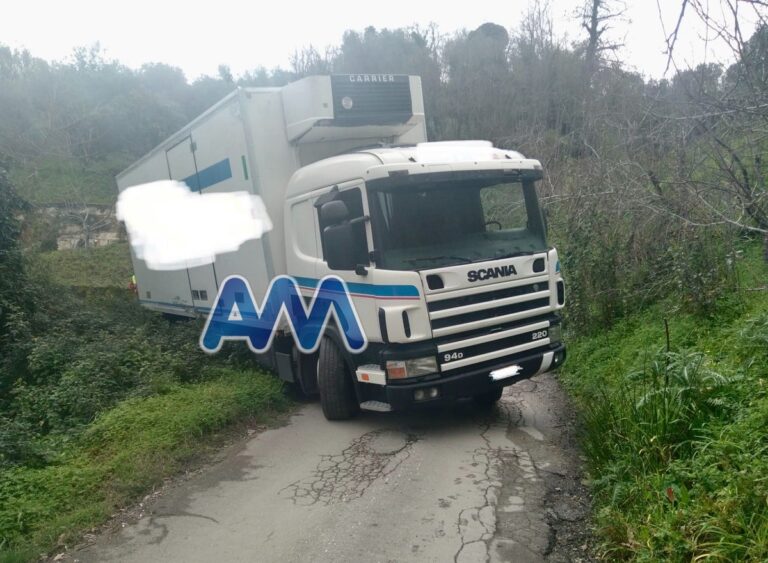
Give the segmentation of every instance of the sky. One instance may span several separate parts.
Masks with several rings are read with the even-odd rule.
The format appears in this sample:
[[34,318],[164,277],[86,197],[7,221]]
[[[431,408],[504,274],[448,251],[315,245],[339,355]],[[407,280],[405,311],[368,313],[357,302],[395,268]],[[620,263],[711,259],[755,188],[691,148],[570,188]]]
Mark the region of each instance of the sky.
[[[513,30],[528,9],[529,0],[479,0],[473,3],[427,0],[392,0],[258,1],[219,0],[203,3],[172,0],[132,0],[125,2],[82,0],[6,0],[0,20],[0,43],[15,48],[28,48],[34,56],[50,60],[63,60],[70,56],[74,48],[99,42],[107,55],[135,69],[147,62],[161,62],[180,67],[190,80],[205,74],[215,75],[220,64],[228,64],[235,76],[260,66],[289,68],[290,54],[310,44],[322,51],[326,46],[339,44],[345,29],[362,30],[368,26],[393,28],[436,23],[442,33],[475,28],[488,20]],[[667,65],[662,20],[669,33],[674,26],[682,0],[625,0],[626,10],[623,20],[617,22],[611,38],[625,45],[618,55],[624,64],[648,77],[661,78]],[[705,30],[690,16],[676,48],[676,63],[683,67],[704,62],[731,62],[728,50],[714,41],[705,49]],[[571,41],[581,39],[583,34],[576,15],[584,0],[549,0],[556,33]],[[704,0],[717,8],[720,0]]]

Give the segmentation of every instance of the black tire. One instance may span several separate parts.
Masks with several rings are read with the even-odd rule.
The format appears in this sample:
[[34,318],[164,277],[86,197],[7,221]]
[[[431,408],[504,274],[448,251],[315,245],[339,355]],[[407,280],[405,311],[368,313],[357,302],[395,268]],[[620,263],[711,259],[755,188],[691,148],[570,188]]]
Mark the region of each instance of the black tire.
[[473,396],[473,400],[477,406],[485,408],[489,408],[496,404],[500,399],[503,393],[503,387],[497,387],[499,388],[494,388],[490,391]]
[[351,418],[359,411],[359,407],[354,388],[354,384],[341,352],[335,342],[325,336],[321,342],[319,351],[318,384],[321,404],[324,416],[329,420],[343,420]]

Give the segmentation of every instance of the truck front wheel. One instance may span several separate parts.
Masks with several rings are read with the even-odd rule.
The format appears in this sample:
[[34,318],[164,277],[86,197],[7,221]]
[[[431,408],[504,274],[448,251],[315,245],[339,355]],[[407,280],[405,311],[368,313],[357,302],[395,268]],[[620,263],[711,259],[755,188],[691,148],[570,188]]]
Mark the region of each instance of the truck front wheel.
[[319,351],[318,374],[318,385],[321,404],[324,416],[329,420],[342,420],[352,418],[359,410],[359,405],[357,400],[351,375],[340,350],[334,341],[324,336]]

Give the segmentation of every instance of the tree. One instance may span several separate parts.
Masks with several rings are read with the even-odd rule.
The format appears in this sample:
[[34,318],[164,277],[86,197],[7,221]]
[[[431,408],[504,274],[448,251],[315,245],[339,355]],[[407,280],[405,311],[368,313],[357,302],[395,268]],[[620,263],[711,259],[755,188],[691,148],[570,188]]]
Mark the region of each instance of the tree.
[[329,48],[323,56],[311,45],[303,49],[295,51],[291,58],[291,68],[294,76],[298,79],[306,76],[315,75],[330,74],[332,66],[334,53]]
[[605,57],[605,53],[615,52],[622,44],[607,39],[606,35],[612,28],[612,23],[623,16],[625,9],[623,2],[612,0],[585,0],[580,16],[582,25],[587,33],[587,39],[583,48],[587,69],[587,78],[591,80]]
[[[667,130],[678,132],[680,142],[677,153],[680,164],[675,182],[681,189],[676,197],[684,198],[689,211],[682,219],[701,225],[733,225],[741,229],[764,234],[768,259],[768,191],[766,162],[768,154],[765,132],[768,125],[768,25],[764,2],[756,0],[723,0],[720,10],[709,10],[708,5],[700,0],[683,0],[676,25],[667,38],[670,65],[675,63],[674,54],[678,33],[691,17],[696,19],[728,47],[735,62],[723,74],[720,66],[711,64],[679,71],[673,85],[680,91],[685,102],[685,110],[680,114],[663,116]],[[744,34],[748,27],[746,10],[753,9],[748,15],[756,21],[755,32],[747,39]]]
[[507,55],[510,37],[506,29],[494,23],[485,23],[469,33],[461,33],[446,43],[444,52],[447,80],[445,91],[447,113],[454,125],[447,135],[459,138],[500,138],[509,130],[509,118],[515,105],[516,92],[511,85],[511,76]]
[[224,82],[230,84],[234,84],[234,78],[232,74],[231,70],[229,66],[221,63],[218,67],[218,77]]
[[510,89],[516,94],[507,109],[509,122],[507,126],[510,136],[504,143],[514,148],[521,148],[540,155],[551,153],[553,148],[552,137],[569,139],[582,123],[581,107],[585,96],[585,86],[582,78],[583,63],[577,54],[565,47],[564,42],[556,37],[549,7],[546,3],[535,2],[530,4],[520,26],[512,35],[508,49],[508,57],[511,74]]
[[91,205],[84,201],[74,201],[72,200],[65,203],[66,217],[78,226],[82,233],[82,246],[86,249],[90,248],[94,235],[113,225],[115,221],[112,216],[112,206],[104,213],[100,213]]
[[19,215],[29,208],[25,202],[19,198],[9,181],[5,169],[0,166],[0,349],[4,351],[0,356],[0,404],[9,398],[7,392],[11,385],[20,361],[23,356],[18,347],[28,338],[33,307],[30,289],[27,284],[21,250],[19,244],[20,226]]
[[333,54],[331,68],[334,73],[376,73],[415,74],[421,77],[425,100],[428,134],[432,137],[441,135],[440,125],[437,121],[440,94],[442,90],[441,83],[441,70],[438,51],[440,38],[433,25],[423,29],[419,27],[377,30],[373,27],[368,27],[361,33],[354,31],[345,32],[341,45]]

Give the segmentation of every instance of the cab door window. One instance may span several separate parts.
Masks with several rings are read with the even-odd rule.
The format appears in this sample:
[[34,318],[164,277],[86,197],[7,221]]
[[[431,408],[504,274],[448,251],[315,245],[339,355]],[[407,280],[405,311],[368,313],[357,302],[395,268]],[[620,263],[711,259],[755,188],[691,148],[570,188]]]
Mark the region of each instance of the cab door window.
[[[353,188],[333,194],[332,200],[341,201],[345,203],[349,213],[348,221],[364,216],[362,194],[360,188]],[[355,262],[360,265],[368,266],[370,264],[367,243],[365,222],[361,221],[352,225]],[[321,234],[323,258],[325,259],[327,254],[326,249],[326,243],[322,234],[326,227],[330,226],[322,220],[319,211],[319,206],[317,206],[319,229]]]

